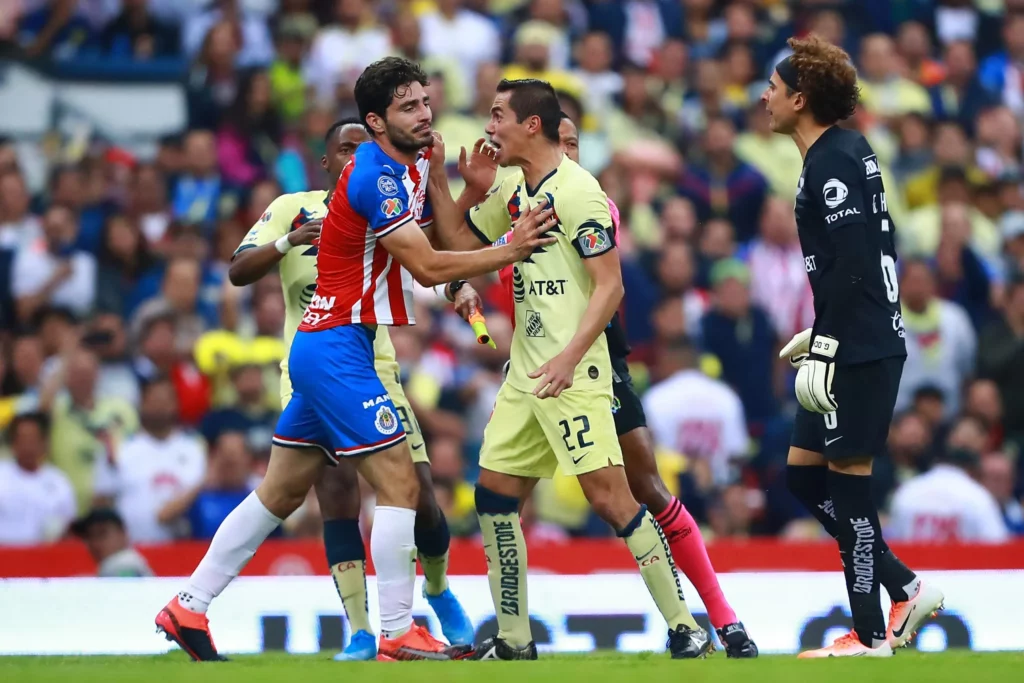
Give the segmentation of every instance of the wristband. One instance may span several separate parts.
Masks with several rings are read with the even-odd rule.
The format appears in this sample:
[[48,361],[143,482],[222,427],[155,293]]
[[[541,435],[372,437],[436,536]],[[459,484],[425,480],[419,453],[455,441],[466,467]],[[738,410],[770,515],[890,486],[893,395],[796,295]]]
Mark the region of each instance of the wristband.
[[287,254],[293,247],[292,243],[288,240],[288,236],[284,235],[277,240],[274,244],[276,249],[283,255]]
[[432,289],[437,297],[441,299],[450,302],[453,301],[447,297],[447,288],[449,283],[444,283],[437,285],[433,286]]

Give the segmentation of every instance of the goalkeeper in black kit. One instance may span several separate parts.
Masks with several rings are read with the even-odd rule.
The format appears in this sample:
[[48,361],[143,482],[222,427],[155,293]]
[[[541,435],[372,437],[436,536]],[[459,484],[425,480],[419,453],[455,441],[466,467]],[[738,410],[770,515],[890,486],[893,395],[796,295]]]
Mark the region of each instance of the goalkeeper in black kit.
[[[836,125],[853,114],[859,95],[856,72],[844,50],[812,36],[806,40],[789,40],[793,53],[779,63],[763,96],[773,132],[791,136],[805,159],[796,196],[796,221],[815,308],[814,328],[799,333],[781,352],[797,369],[795,391],[799,404],[787,462],[788,487],[838,542],[854,624],[853,630],[826,647],[802,653],[800,657],[891,656],[894,648],[904,646],[927,619],[942,607],[944,596],[938,588],[917,577],[887,548],[871,493],[872,462],[885,446],[906,354],[896,270],[895,227],[889,214],[879,164],[871,147],[861,134]],[[880,603],[880,584],[893,602],[887,627]]]

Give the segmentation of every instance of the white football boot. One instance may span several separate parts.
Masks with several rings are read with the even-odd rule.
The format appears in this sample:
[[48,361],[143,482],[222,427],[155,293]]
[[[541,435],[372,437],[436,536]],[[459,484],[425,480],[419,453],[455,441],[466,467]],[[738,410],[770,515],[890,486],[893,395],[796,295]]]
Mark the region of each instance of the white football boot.
[[819,649],[806,651],[799,654],[798,658],[806,659],[815,658],[846,657],[891,657],[893,652],[887,641],[883,641],[877,648],[871,648],[862,643],[855,631],[851,630],[848,634],[841,636],[830,645]]
[[925,622],[944,608],[944,593],[929,582],[921,581],[916,594],[908,600],[903,602],[893,602],[890,610],[886,636],[889,645],[893,650],[906,646]]

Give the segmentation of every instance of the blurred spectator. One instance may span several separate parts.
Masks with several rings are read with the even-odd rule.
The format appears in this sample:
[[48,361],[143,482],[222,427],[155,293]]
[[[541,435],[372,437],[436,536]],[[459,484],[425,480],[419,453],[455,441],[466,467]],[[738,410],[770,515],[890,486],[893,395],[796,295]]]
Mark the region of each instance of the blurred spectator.
[[1000,510],[992,494],[973,478],[971,473],[977,471],[980,464],[978,453],[955,447],[940,459],[931,470],[912,479],[898,489],[893,498],[890,524],[886,531],[887,537],[900,541],[924,543],[1001,543],[1008,540],[1008,532]]
[[[27,6],[18,26],[18,41],[28,57],[40,57],[46,54],[56,61],[68,61],[95,51],[97,36],[82,12],[77,0],[37,0]],[[11,8],[7,7],[5,13]]]
[[908,178],[919,174],[929,167],[932,157],[930,146],[931,120],[920,114],[911,113],[901,118],[899,125],[896,132],[899,139],[899,147],[898,154],[892,165],[892,169],[897,180],[901,185]]
[[43,237],[32,244],[22,246],[15,255],[12,270],[12,293],[15,299],[18,317],[23,321],[28,321],[40,307],[47,304],[67,307],[81,316],[91,311],[95,302],[96,288],[96,260],[91,254],[75,250],[74,246],[78,233],[78,220],[73,211],[64,205],[52,205],[42,217]]
[[1024,443],[1024,279],[1016,279],[1007,286],[1005,309],[1002,319],[990,323],[979,336],[978,375],[993,380],[999,387],[1004,406],[1006,434],[1008,438],[1019,444]]
[[1011,534],[1019,536],[1024,534],[1024,507],[1019,500],[1014,497],[1016,486],[1016,474],[1011,459],[1004,454],[998,452],[983,456],[981,464],[981,482],[995,500],[1001,512],[1005,523]]
[[118,313],[99,313],[93,319],[82,337],[82,344],[96,352],[100,360],[99,376],[97,382],[97,393],[102,397],[119,399],[132,406],[137,405],[139,396],[138,382],[129,357],[127,337],[123,318]]
[[44,413],[24,413],[14,417],[7,431],[12,460],[0,460],[0,545],[31,545],[55,541],[61,538],[75,515],[75,501],[71,484],[61,470],[47,462],[49,421]]
[[979,114],[986,107],[995,104],[996,100],[983,86],[977,74],[977,66],[973,46],[968,42],[952,42],[946,48],[945,53],[946,75],[942,83],[932,86],[930,93],[932,107],[935,117],[939,119],[956,119],[968,129],[972,129]]
[[[230,23],[222,22],[208,29],[202,42],[202,46],[189,71],[187,84],[188,118],[190,128],[212,129],[219,125],[224,112],[235,99],[238,86],[239,74],[236,64],[236,56],[239,52],[241,39],[234,27]],[[190,155],[186,154],[182,161],[184,165]],[[163,168],[167,172],[173,169]]]
[[231,368],[231,378],[235,395],[235,399],[232,404],[212,411],[205,416],[201,425],[200,431],[209,444],[213,444],[225,432],[236,432],[244,435],[246,446],[251,453],[268,456],[277,416],[277,412],[268,408],[265,394],[262,368],[254,363],[247,363]]
[[387,31],[378,25],[371,5],[365,0],[334,0],[334,23],[321,29],[314,40],[305,68],[305,82],[314,89],[318,98],[325,102],[333,100],[339,84],[350,92],[362,70],[371,63],[388,55],[393,47]]
[[169,313],[175,316],[176,337],[175,344],[179,353],[189,353],[203,332],[216,326],[217,320],[217,310],[200,298],[200,286],[202,282],[202,268],[198,261],[189,257],[179,257],[170,261],[165,269],[160,295],[144,303],[136,313],[133,325],[136,333],[144,326],[147,320]]
[[133,406],[120,398],[101,395],[98,390],[99,358],[94,350],[76,345],[72,336],[66,350],[57,361],[57,367],[48,375],[41,393],[41,407],[50,413],[52,421],[50,436],[52,460],[68,477],[74,489],[79,513],[87,510],[93,498],[92,488],[97,461],[112,459],[121,443],[138,428],[138,414]]
[[198,372],[191,360],[177,351],[175,344],[176,330],[176,319],[173,313],[165,312],[144,320],[137,335],[137,353],[133,365],[138,376],[144,382],[163,377],[169,377],[175,390],[177,413],[184,424],[196,425],[210,408],[210,380]]
[[15,170],[10,170],[0,174],[0,249],[15,250],[33,242],[42,235],[41,220],[30,212],[31,199],[23,176]]
[[583,85],[574,75],[560,67],[553,55],[563,37],[556,27],[545,21],[532,20],[524,23],[519,27],[514,36],[515,56],[513,62],[503,70],[503,77],[510,80],[532,78],[548,81],[556,90],[568,92],[580,100],[583,94]]
[[902,271],[899,288],[902,305],[902,319],[906,336],[907,356],[896,404],[897,412],[908,408],[916,391],[923,386],[937,386],[942,392],[945,399],[945,419],[960,413],[962,392],[973,371],[977,344],[975,332],[965,311],[953,302],[937,298],[935,276],[927,263],[920,260],[901,261]]
[[706,468],[715,484],[723,486],[737,479],[737,463],[747,455],[748,441],[743,406],[735,391],[722,381],[710,378],[697,369],[698,361],[696,348],[684,338],[677,338],[664,349],[659,373],[665,378],[653,386],[643,397],[644,408],[655,444],[685,454],[691,467]]
[[148,6],[150,0],[123,0],[123,9],[110,23],[105,26],[100,36],[100,42],[105,56],[110,58],[143,61],[154,58],[173,57],[180,54],[180,39],[176,27],[153,16]]
[[745,242],[756,235],[757,227],[767,193],[767,182],[754,168],[739,160],[734,154],[735,132],[734,124],[728,118],[718,117],[709,120],[702,142],[703,162],[699,164],[689,163],[677,186],[679,194],[694,202],[699,221],[706,221],[714,217],[727,217],[736,230],[736,240]]
[[173,217],[187,223],[199,223],[215,221],[219,216],[233,213],[237,204],[226,183],[218,171],[218,163],[216,141],[212,132],[205,130],[192,130],[187,136],[184,143],[185,163],[184,171],[176,180],[171,197]]
[[626,0],[622,2],[606,2],[588,3],[591,28],[609,36],[613,42],[617,53],[623,55],[626,60],[638,65],[647,66],[654,57],[656,51],[666,38],[681,38],[680,28],[693,26],[692,22],[683,20],[681,4],[693,4],[691,0],[687,3],[681,3],[670,0]]
[[865,37],[862,42],[860,58],[861,64],[860,78],[861,98],[866,109],[871,113],[885,118],[899,116],[912,112],[931,113],[931,103],[926,90],[920,85],[900,75],[900,61],[892,38],[884,34],[876,33]]
[[283,18],[278,26],[276,39],[277,55],[269,70],[269,75],[273,102],[285,124],[297,124],[306,110],[306,85],[302,71],[302,65],[318,26],[314,17],[308,14],[292,14]]
[[954,121],[942,121],[935,125],[932,141],[931,163],[924,171],[907,179],[904,192],[908,209],[916,209],[936,204],[942,196],[939,185],[944,171],[951,169],[959,169],[970,184],[979,185],[987,180],[984,172],[977,168],[973,157],[971,145],[963,126]]
[[1006,275],[1011,279],[1024,276],[1024,212],[1014,211],[1005,214],[1002,218],[1000,224],[1001,235],[1003,242],[1003,249]]
[[153,576],[153,572],[144,557],[131,547],[127,535],[124,522],[115,510],[107,508],[94,509],[72,525],[72,532],[83,540],[90,554],[97,565],[97,576],[103,578],[135,578]]
[[[442,52],[436,55],[429,55],[423,51],[423,34],[420,21],[412,12],[403,12],[393,19],[391,26],[394,51],[396,55],[418,63],[430,76],[432,84],[438,74],[444,81],[444,97],[450,109],[463,110],[469,107],[475,94],[473,85],[480,67],[493,66],[495,62],[482,62],[474,65],[473,78],[469,78],[465,67],[456,59]],[[494,93],[494,87],[484,91],[485,96],[492,97]],[[475,135],[479,137],[482,127],[475,129]]]
[[572,72],[583,86],[583,95],[586,108],[590,113],[601,116],[612,106],[615,99],[623,90],[623,76],[612,69],[614,54],[611,39],[607,34],[595,31],[587,34],[582,38],[576,49],[576,59],[579,67]]
[[42,370],[46,357],[39,335],[34,332],[24,332],[15,336],[12,345],[10,368],[10,373],[7,378],[7,394],[18,396],[17,407],[19,412],[38,409],[39,391],[41,387]]
[[702,348],[717,356],[722,366],[722,377],[740,395],[748,422],[762,424],[778,415],[779,407],[775,392],[775,375],[777,336],[765,311],[751,302],[749,269],[742,262],[732,259],[724,259],[714,266],[710,275],[713,288],[712,307],[702,318]]
[[96,306],[98,311],[114,313],[119,316],[130,317],[140,302],[141,293],[137,287],[142,277],[153,270],[156,263],[136,222],[121,213],[108,218],[99,254],[99,264],[96,287]]
[[907,21],[900,25],[896,39],[898,52],[905,64],[910,78],[927,89],[938,84],[947,76],[943,64],[931,58],[934,53],[931,37],[926,27],[918,21]]
[[1002,448],[1004,439],[1003,408],[998,386],[993,381],[986,379],[976,379],[970,383],[967,389],[964,410],[965,415],[975,419],[984,429],[988,438],[984,449],[986,453]]
[[483,16],[465,8],[463,0],[437,0],[435,11],[424,13],[419,19],[421,34],[421,49],[425,56],[448,58],[460,64],[463,71],[462,78],[469,83],[475,82],[478,67],[481,63],[497,61],[500,57],[501,43],[499,34],[494,24]]
[[202,481],[206,472],[206,455],[199,439],[178,428],[178,399],[173,384],[167,379],[159,378],[146,383],[142,391],[140,410],[140,430],[123,444],[115,462],[100,460],[95,479],[95,493],[100,502],[115,501],[118,512],[124,520],[131,543],[151,543],[171,540],[186,533],[177,519],[170,519],[159,515],[166,504]]
[[189,16],[184,23],[183,46],[187,56],[196,56],[214,26],[226,24],[240,39],[240,48],[236,56],[237,65],[242,68],[269,65],[273,58],[273,42],[265,19],[240,7],[240,0],[213,0],[205,11]]
[[228,514],[254,489],[252,478],[253,456],[247,449],[245,436],[241,432],[225,431],[217,438],[212,448],[205,476],[199,483],[167,502],[159,511],[158,518],[163,524],[170,524],[183,520],[188,522],[191,537],[197,539],[210,539]]
[[787,338],[808,327],[812,327],[814,319],[813,300],[806,272],[803,254],[799,241],[793,205],[790,200],[771,197],[765,203],[760,223],[760,236],[751,241],[746,256],[752,281],[758,284],[752,291],[752,301],[769,313],[774,328],[780,338]]
[[736,137],[734,148],[737,157],[757,170],[768,182],[774,194],[787,199],[794,198],[796,194],[797,184],[802,172],[803,159],[798,148],[785,136],[776,134],[771,130],[766,110],[763,104],[758,102],[747,109],[747,129]]
[[110,204],[102,198],[90,197],[87,174],[84,165],[78,166],[67,165],[57,167],[51,171],[48,186],[50,203],[66,206],[78,217],[79,229],[74,242],[74,248],[96,254],[99,248],[104,221],[111,208]]
[[937,248],[935,263],[938,288],[942,296],[963,306],[975,327],[979,328],[987,322],[991,314],[990,304],[992,296],[990,269],[982,255],[993,255],[993,252],[982,252],[975,245],[981,243],[968,207],[962,204],[950,203],[941,208],[941,237]]
[[679,313],[681,314],[682,333],[699,337],[701,319],[710,306],[709,296],[706,292],[695,287],[696,268],[692,248],[688,242],[677,239],[665,244],[659,254],[656,274],[664,297],[680,297]]
[[1002,36],[1005,49],[986,58],[980,68],[980,78],[985,87],[995,94],[1019,116],[1024,114],[1024,71],[1021,66],[1024,62],[1024,12],[1011,12],[1004,19]]
[[978,146],[976,152],[977,165],[989,176],[993,178],[1012,176],[1019,173],[1021,169],[1021,159],[1022,139],[1020,125],[1011,110],[1006,107],[999,106],[987,108],[976,116]]
[[128,201],[126,203],[126,213],[137,225],[147,246],[153,249],[162,242],[171,219],[171,209],[168,202],[166,177],[156,164],[138,164],[133,170]]

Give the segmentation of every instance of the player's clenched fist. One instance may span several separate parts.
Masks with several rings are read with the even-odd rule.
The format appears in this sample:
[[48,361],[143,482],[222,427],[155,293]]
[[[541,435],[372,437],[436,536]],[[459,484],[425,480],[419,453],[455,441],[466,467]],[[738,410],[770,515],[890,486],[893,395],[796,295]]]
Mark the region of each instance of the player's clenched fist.
[[514,225],[510,244],[516,252],[517,260],[521,260],[533,253],[536,248],[554,243],[557,239],[553,237],[544,237],[544,233],[556,226],[557,220],[554,214],[553,208],[548,206],[546,199],[542,199],[537,204],[521,215]]
[[312,244],[320,235],[323,223],[322,219],[312,219],[288,234],[288,241],[294,246],[305,245]]
[[532,394],[542,399],[549,397],[557,398],[562,391],[571,387],[578,362],[562,353],[527,375],[533,379],[540,379]]

